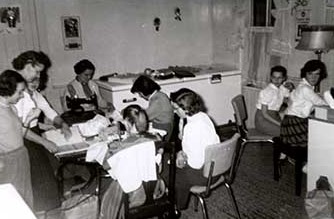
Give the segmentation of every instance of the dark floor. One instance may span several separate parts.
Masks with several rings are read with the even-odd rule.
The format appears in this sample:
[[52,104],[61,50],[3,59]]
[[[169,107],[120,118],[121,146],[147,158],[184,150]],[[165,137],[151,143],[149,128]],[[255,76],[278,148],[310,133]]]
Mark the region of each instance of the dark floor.
[[[294,166],[290,163],[286,163],[282,168],[282,176],[279,182],[273,180],[272,145],[250,145],[249,143],[246,147],[242,156],[241,161],[234,184],[232,184],[242,218],[257,219],[284,219],[303,219],[307,218],[304,208],[304,201],[303,197],[299,197],[294,195]],[[228,194],[224,187],[220,187],[211,194],[207,201],[208,212],[210,219],[215,219],[234,218],[235,213],[233,210]],[[182,212],[182,219],[191,219],[202,218],[202,211],[194,212],[192,199],[188,210]],[[59,211],[49,212],[47,219],[62,219],[59,215]],[[302,196],[305,194],[306,182],[306,175],[304,175]],[[70,180],[68,183],[71,184]]]

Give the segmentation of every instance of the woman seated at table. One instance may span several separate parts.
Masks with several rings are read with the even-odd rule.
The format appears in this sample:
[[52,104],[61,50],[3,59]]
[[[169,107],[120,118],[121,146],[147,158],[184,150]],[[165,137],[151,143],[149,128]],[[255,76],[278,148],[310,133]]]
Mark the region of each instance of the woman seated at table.
[[325,64],[319,60],[311,60],[306,62],[302,69],[300,75],[302,79],[296,89],[292,91],[290,95],[290,99],[283,119],[281,125],[280,135],[283,142],[289,144],[293,146],[297,146],[306,147],[308,138],[308,117],[314,111],[314,106],[319,105],[327,105],[327,103],[323,100],[321,96],[314,91],[314,86],[318,85],[327,75],[326,68]]
[[149,102],[149,107],[145,110],[148,116],[149,121],[153,123],[153,128],[161,129],[166,131],[167,135],[164,139],[167,141],[169,141],[172,134],[174,117],[173,110],[169,99],[167,95],[159,90],[162,88],[155,82],[151,78],[142,75],[137,78],[133,84],[131,90],[132,93],[136,93],[145,100]]
[[7,70],[0,74],[0,154],[0,184],[7,183],[11,183],[18,191],[28,205],[32,208],[33,206],[33,199],[30,170],[30,163],[27,149],[24,147],[23,136],[27,129],[22,129],[21,121],[13,109],[11,105],[17,103],[19,99],[23,98],[23,92],[25,88],[25,79],[18,73],[11,70]]
[[[104,114],[108,117],[112,117],[114,119],[119,120],[120,115],[119,114],[111,103],[107,103],[101,96],[98,86],[92,79],[94,75],[95,71],[95,67],[93,63],[86,59],[78,61],[74,66],[74,71],[76,75],[75,79],[70,82],[67,86],[65,90],[64,99],[62,100],[62,104],[65,112],[69,110],[72,112],[69,116],[70,117],[74,115],[80,116],[81,115],[87,117],[87,120],[93,118],[96,113],[100,113]],[[63,115],[66,116],[66,114]]]
[[[161,136],[149,133],[148,132],[148,118],[144,109],[143,109],[138,105],[133,104],[128,106],[122,110],[123,117],[126,130],[127,134],[127,138],[122,140],[121,142],[115,142],[110,145],[109,144],[109,148],[115,148],[119,147],[124,148],[144,142],[152,141],[161,141]],[[117,181],[113,181],[104,195],[102,201],[100,215],[100,219],[105,218],[116,218],[116,216],[119,212],[122,199],[123,195],[123,192],[119,185]],[[134,192],[129,193],[129,203],[130,207],[142,205],[145,202],[146,196],[143,191],[144,191],[142,186]],[[104,162],[104,169],[108,170],[111,168],[107,162]],[[106,160],[113,155],[112,154],[106,155]],[[162,153],[161,149],[158,153]]]
[[[203,112],[203,102],[197,93],[184,89],[183,92],[176,91],[177,96],[173,97],[175,104],[174,106],[179,115],[185,115],[188,123],[184,126],[182,140],[182,150],[177,153],[176,165],[177,165],[175,181],[175,186],[176,204],[179,210],[183,210],[187,208],[188,204],[190,189],[193,185],[207,184],[207,178],[204,178],[202,174],[202,168],[204,164],[205,148],[209,145],[219,143],[220,139],[216,132],[215,127],[213,123],[207,114]],[[217,180],[215,177],[213,180]]]

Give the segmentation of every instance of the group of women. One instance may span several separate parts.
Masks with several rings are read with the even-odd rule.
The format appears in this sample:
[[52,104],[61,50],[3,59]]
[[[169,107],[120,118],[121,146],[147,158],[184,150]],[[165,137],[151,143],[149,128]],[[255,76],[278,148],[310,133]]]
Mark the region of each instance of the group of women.
[[[61,129],[65,137],[71,137],[69,126],[62,118],[50,105],[43,95],[39,91],[41,73],[51,62],[43,52],[27,51],[15,58],[12,63],[15,70],[5,70],[0,75],[0,117],[2,127],[0,131],[0,183],[12,183],[31,207],[36,211],[46,211],[60,206],[59,193],[55,173],[50,161],[55,157],[51,155],[57,151],[57,146],[52,142],[41,136],[42,132],[54,126]],[[133,84],[131,92],[135,93],[149,102],[148,107],[144,109],[137,105],[131,105],[123,110],[123,118],[113,105],[106,103],[101,97],[97,84],[92,80],[96,67],[87,59],[80,61],[74,65],[75,79],[67,85],[63,105],[69,110],[77,112],[94,111],[105,115],[117,121],[122,120],[129,132],[143,135],[145,133],[147,137],[152,137],[147,134],[148,122],[152,122],[153,127],[165,130],[168,134],[163,139],[170,141],[174,122],[174,109],[183,118],[187,118],[187,123],[184,128],[181,136],[183,149],[178,154],[177,163],[181,171],[177,171],[177,179],[191,177],[189,181],[181,180],[180,187],[176,188],[177,199],[181,209],[186,208],[187,199],[190,186],[196,178],[201,179],[201,167],[204,162],[204,155],[205,145],[217,143],[219,139],[212,122],[206,114],[202,111],[203,107],[202,102],[198,94],[188,89],[183,89],[172,94],[173,98],[173,106],[168,95],[160,91],[160,86],[150,78],[146,76],[140,76]],[[42,114],[50,123],[46,124],[40,119]]]
[[[51,127],[39,121],[41,112],[55,126],[62,129],[65,137],[71,136],[69,126],[57,113],[38,90],[40,86],[40,72],[44,70],[49,61],[43,52],[27,51],[15,58],[12,63],[15,70],[5,70],[0,75],[0,149],[0,183],[12,183],[26,201],[35,211],[48,210],[58,207],[60,203],[58,188],[53,169],[49,161],[57,150],[56,145],[41,136],[41,132]],[[199,95],[190,89],[184,88],[170,94],[170,97],[161,91],[160,86],[150,78],[146,76],[139,76],[133,84],[131,91],[149,102],[148,107],[144,109],[137,105],[131,105],[123,110],[123,117],[112,104],[108,104],[102,99],[97,85],[92,79],[95,72],[95,65],[85,58],[74,65],[75,79],[69,83],[66,89],[63,105],[66,109],[77,113],[91,111],[97,113],[102,113],[113,120],[122,122],[130,133],[147,134],[148,122],[152,122],[154,128],[162,129],[169,133],[165,137],[165,141],[172,141],[172,134],[174,129],[174,111],[180,118],[178,139],[181,143],[181,150],[177,152],[177,164],[175,188],[176,202],[178,209],[182,210],[187,208],[189,197],[189,190],[192,185],[206,184],[206,179],[202,176],[205,148],[209,145],[218,143],[219,139],[212,121],[204,111],[203,101]],[[312,89],[326,76],[326,67],[320,60],[311,60],[306,63],[301,71],[301,82],[295,89],[289,84],[285,84],[286,89],[282,86],[287,77],[285,68],[280,66],[272,68],[271,75],[271,82],[266,89],[260,92],[259,101],[257,105],[256,121],[257,127],[261,130],[272,131],[273,135],[281,135],[284,142],[307,146],[307,119],[315,105],[322,105],[327,103]],[[282,121],[279,114],[282,103],[288,98],[285,114]]]

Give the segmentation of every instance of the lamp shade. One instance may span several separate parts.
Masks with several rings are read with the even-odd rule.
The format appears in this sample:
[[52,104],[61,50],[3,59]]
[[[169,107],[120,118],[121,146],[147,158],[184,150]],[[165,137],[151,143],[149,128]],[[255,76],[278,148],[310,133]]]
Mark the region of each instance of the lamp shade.
[[298,45],[297,44],[296,49],[300,50],[321,51],[328,51],[334,48],[334,26],[332,25],[311,25],[309,26],[303,26],[301,29],[301,38]]

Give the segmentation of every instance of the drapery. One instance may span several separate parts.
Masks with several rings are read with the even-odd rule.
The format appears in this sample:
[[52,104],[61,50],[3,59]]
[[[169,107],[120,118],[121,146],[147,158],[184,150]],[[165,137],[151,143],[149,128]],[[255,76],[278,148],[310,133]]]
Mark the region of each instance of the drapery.
[[244,83],[253,86],[262,88],[268,83],[270,75],[270,68],[275,65],[285,65],[287,59],[292,47],[290,43],[291,35],[290,19],[291,19],[289,3],[285,0],[273,0],[276,7],[271,13],[275,18],[275,23],[273,28],[266,27],[253,29],[255,28],[250,27],[246,38],[244,58]]

